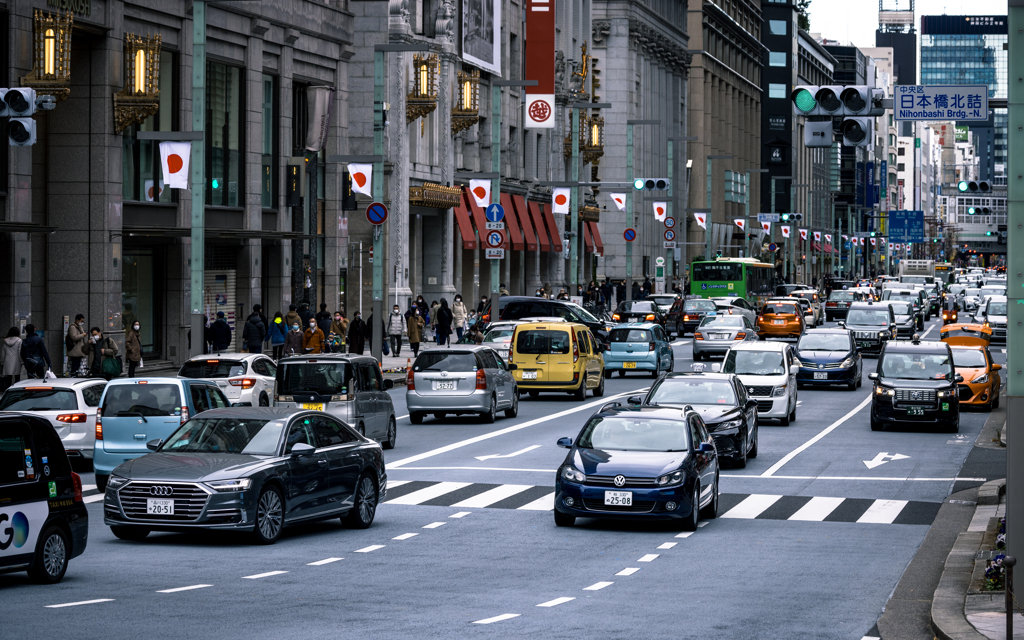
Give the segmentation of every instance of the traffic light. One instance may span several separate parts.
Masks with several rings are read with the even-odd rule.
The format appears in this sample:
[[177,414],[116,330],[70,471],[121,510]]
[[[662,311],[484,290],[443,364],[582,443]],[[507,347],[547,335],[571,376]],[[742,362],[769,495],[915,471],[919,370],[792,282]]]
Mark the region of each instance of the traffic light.
[[0,117],[9,117],[10,120],[5,128],[10,146],[29,146],[34,144],[36,140],[36,122],[30,117],[39,109],[50,110],[54,108],[56,101],[54,97],[49,95],[37,96],[35,89],[19,88],[0,88]]
[[991,184],[987,181],[959,181],[957,187],[960,192],[970,192],[975,193],[977,192],[986,193],[991,191]]
[[791,94],[791,99],[794,109],[794,115],[819,115],[817,99],[814,97],[820,87],[814,86],[796,86]]
[[869,117],[853,117],[851,118],[844,118],[840,126],[840,131],[843,137],[843,142],[844,146],[858,147],[866,147],[870,145],[874,127],[874,119]]
[[650,191],[659,190],[668,190],[670,187],[670,182],[668,178],[638,178],[633,181],[633,186],[635,190],[646,190]]
[[856,115],[877,116],[884,115],[885,110],[882,106],[882,101],[885,93],[882,89],[865,86],[848,86],[843,88],[840,98],[844,108],[844,115]]
[[0,89],[0,96],[2,96],[4,104],[0,112],[0,116],[15,117],[21,117],[30,116],[34,114],[36,110],[36,95],[34,89],[15,88],[11,89]]
[[802,221],[803,217],[803,214],[799,213],[783,213],[780,218],[782,222]]
[[8,138],[10,146],[30,146],[34,144],[36,140],[36,124],[33,118],[11,118],[7,128]]
[[875,231],[871,231],[869,236],[873,238],[876,237],[876,233]]
[[986,231],[986,236],[992,237],[991,236],[995,235],[996,232],[990,231]]

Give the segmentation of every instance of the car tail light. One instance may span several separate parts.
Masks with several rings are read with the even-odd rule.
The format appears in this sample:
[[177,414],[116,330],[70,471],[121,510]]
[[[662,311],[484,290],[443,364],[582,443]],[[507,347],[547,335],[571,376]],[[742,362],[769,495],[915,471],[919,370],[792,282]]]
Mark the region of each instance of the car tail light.
[[573,357],[573,361],[574,363],[578,362],[579,356],[579,349],[577,340],[575,332],[572,333]]
[[487,390],[487,383],[485,371],[482,369],[478,369],[476,373],[476,390]]
[[509,351],[507,360],[509,365],[513,362],[512,358],[515,344],[516,344],[516,337],[517,327],[514,327],[512,336],[510,342]]
[[102,415],[102,408],[97,408],[95,427],[95,440],[103,440]]
[[729,315],[732,315],[733,314],[733,310],[730,308],[728,311]]
[[612,320],[614,321],[618,321],[621,319],[619,314],[617,313],[616,313],[612,315]]
[[407,380],[406,384],[407,390],[414,391],[415,389],[414,375],[412,369],[410,368],[407,373]]
[[746,339],[746,333],[744,332],[739,332],[738,334],[737,332],[735,339],[738,340],[742,340]]
[[687,321],[691,319],[689,315],[684,315],[684,321]]
[[72,472],[72,479],[74,491],[74,502],[83,502],[83,489],[81,479],[78,473]]
[[482,319],[484,323],[489,323],[491,315],[488,311],[487,313],[483,315]]
[[704,340],[704,338],[702,334],[700,333],[694,333],[694,339],[697,340]]
[[183,424],[188,421],[189,417],[189,412],[187,406],[181,406],[181,415],[180,424]]
[[758,319],[758,323],[760,323],[764,321],[764,317],[763,316],[759,316]]
[[241,387],[244,389],[249,389],[253,387],[256,383],[256,379],[252,378],[238,378],[236,379],[230,379],[229,381],[232,386]]
[[654,321],[655,319],[655,315],[653,314],[648,314],[645,316],[645,320],[648,321]]
[[72,414],[62,414],[57,416],[57,421],[67,423],[82,423],[86,422],[87,418],[86,414],[80,413],[76,413]]
[[650,342],[648,346],[649,347],[648,350],[653,352],[655,350],[656,346],[655,342]]

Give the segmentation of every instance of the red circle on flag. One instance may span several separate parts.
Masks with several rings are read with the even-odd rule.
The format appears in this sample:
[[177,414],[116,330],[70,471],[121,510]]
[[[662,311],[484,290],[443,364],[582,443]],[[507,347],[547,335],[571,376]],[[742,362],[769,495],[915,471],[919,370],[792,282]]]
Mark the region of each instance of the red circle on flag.
[[178,172],[182,169],[183,165],[183,159],[177,154],[170,154],[167,159],[168,167],[169,172],[173,174]]
[[487,195],[487,190],[483,187],[479,186],[473,189],[473,194],[479,199],[484,199]]
[[351,176],[353,181],[360,187],[363,187],[366,183],[367,179],[365,174],[361,172],[357,172]]
[[662,215],[664,212],[664,208],[662,207],[656,207],[656,211],[658,215]]
[[559,205],[563,205],[566,204],[567,200],[566,196],[562,194],[559,194],[555,196],[555,204]]

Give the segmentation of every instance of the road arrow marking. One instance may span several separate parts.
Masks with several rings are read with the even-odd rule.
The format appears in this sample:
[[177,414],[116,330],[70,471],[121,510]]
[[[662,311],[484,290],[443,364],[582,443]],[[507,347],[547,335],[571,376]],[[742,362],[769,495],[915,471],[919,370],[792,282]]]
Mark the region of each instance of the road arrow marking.
[[483,461],[491,459],[506,458],[510,458],[530,451],[540,447],[542,445],[534,445],[516,452],[502,455],[498,454],[489,455],[476,457],[477,461]]
[[891,455],[886,452],[880,452],[873,460],[867,461],[863,461],[868,469],[873,469],[887,462],[892,461],[911,458],[910,456],[899,454],[893,454]]

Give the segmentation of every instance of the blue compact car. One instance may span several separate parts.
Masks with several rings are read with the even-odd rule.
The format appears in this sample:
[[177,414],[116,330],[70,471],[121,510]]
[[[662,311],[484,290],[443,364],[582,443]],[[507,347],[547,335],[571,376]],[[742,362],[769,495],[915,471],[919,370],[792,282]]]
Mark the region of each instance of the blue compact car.
[[610,377],[612,371],[619,371],[619,376],[625,376],[626,372],[643,371],[656,377],[662,372],[671,372],[674,367],[673,349],[668,336],[663,327],[655,323],[626,323],[613,326],[608,336],[609,350],[604,353],[604,368],[606,377]]
[[699,413],[687,406],[683,410],[644,405],[624,407],[617,402],[608,404],[590,418],[576,439],[562,438],[557,443],[570,450],[556,474],[554,519],[557,526],[573,526],[577,517],[649,520],[677,520],[687,530],[696,530],[700,514],[710,519],[717,516],[719,500],[719,467],[716,446]]
[[807,330],[801,337],[796,349],[800,367],[797,377],[797,387],[843,385],[849,390],[854,390],[862,385],[862,357],[859,349],[856,345],[851,331],[840,328],[820,328]]

